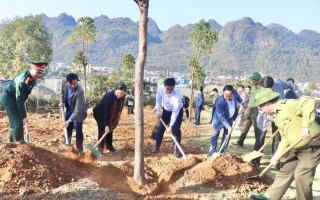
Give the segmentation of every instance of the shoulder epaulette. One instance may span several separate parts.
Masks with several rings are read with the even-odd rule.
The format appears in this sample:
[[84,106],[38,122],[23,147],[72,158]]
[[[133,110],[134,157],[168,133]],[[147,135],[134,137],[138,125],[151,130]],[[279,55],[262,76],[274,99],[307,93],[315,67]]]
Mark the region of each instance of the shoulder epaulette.
[[27,84],[32,81],[32,78],[31,77],[27,77],[25,81],[26,85]]

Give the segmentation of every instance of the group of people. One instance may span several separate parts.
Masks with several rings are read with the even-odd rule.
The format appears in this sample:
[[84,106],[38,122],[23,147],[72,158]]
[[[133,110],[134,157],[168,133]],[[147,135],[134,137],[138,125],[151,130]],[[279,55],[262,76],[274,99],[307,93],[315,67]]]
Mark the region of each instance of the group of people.
[[[312,199],[312,185],[316,168],[320,161],[320,126],[315,120],[315,113],[316,103],[314,99],[303,99],[301,92],[294,82],[292,78],[283,81],[279,79],[275,80],[269,76],[261,77],[260,73],[254,72],[250,78],[253,84],[249,95],[249,88],[244,95],[244,85],[239,86],[238,92],[230,85],[226,85],[223,90],[223,94],[215,100],[212,120],[213,130],[209,153],[210,156],[216,151],[219,134],[221,129],[224,129],[221,144],[223,143],[229,131],[233,131],[232,126],[239,112],[237,104],[241,107],[240,115],[244,112],[243,121],[239,115],[239,119],[238,125],[241,132],[239,139],[232,143],[239,147],[243,147],[246,136],[252,124],[253,125],[255,137],[255,144],[253,150],[257,151],[263,146],[267,131],[271,127],[274,134],[278,129],[279,131],[273,139],[272,146],[272,158],[269,162],[274,166],[281,170],[280,171],[271,187],[267,190],[265,194],[251,195],[251,199],[280,200],[294,179],[296,183],[297,199]],[[284,163],[280,164],[279,155],[300,138],[303,140],[290,150],[287,158]],[[252,160],[252,163],[258,167],[260,164],[261,157]],[[226,141],[223,151],[227,149],[229,141]]]
[[[241,131],[240,137],[234,145],[242,147],[252,124],[254,128],[255,140],[254,150],[259,150],[264,143],[267,131],[271,125],[273,133],[279,130],[278,134],[273,138],[272,151],[273,156],[270,162],[280,170],[273,184],[264,194],[252,195],[251,199],[280,199],[294,179],[296,181],[297,199],[312,199],[312,184],[316,168],[320,161],[320,126],[315,121],[315,100],[299,98],[303,95],[295,84],[293,79],[288,79],[284,81],[267,76],[263,78],[256,72],[249,78],[253,81],[251,88],[240,85],[237,91],[232,85],[227,85],[223,88],[222,95],[219,95],[217,88],[213,89],[214,97],[213,109],[211,122],[213,129],[210,145],[209,156],[216,151],[220,132],[223,128],[222,144],[229,132],[233,131],[233,123],[239,117],[238,127]],[[151,153],[159,153],[164,133],[173,134],[177,142],[181,144],[181,126],[184,108],[188,119],[190,117],[188,109],[190,102],[189,98],[183,96],[175,87],[175,78],[160,79],[156,94],[156,105],[154,111],[158,119],[162,118],[163,124],[158,120],[150,137],[156,140],[155,147]],[[10,142],[23,141],[23,123],[28,121],[25,105],[26,100],[36,82],[45,72],[45,66],[49,63],[31,61],[31,67],[14,78],[12,82],[6,89],[1,97],[1,101],[9,117],[10,135],[9,133]],[[133,114],[134,100],[134,92],[130,89],[127,94],[127,88],[125,84],[118,84],[114,91],[107,92],[93,110],[93,116],[97,123],[99,140],[105,132],[107,135],[99,145],[98,150],[103,154],[104,149],[115,154],[117,150],[112,146],[113,132],[118,125],[125,101],[127,98],[128,114]],[[70,143],[74,124],[76,129],[76,147],[81,155],[83,151],[83,138],[82,125],[87,116],[87,111],[84,90],[78,82],[78,76],[71,72],[62,84],[61,93],[60,107],[65,107],[65,121],[62,126],[67,128],[67,138]],[[204,102],[203,88],[200,86],[196,104],[195,115],[196,125],[200,124],[200,115]],[[291,150],[285,162],[281,166],[278,157],[285,149],[299,138],[303,139]],[[173,147],[173,156],[180,157],[179,150],[174,142]],[[254,165],[259,166],[261,157],[251,161]],[[229,138],[222,150],[227,150],[229,142]]]
[[[6,111],[9,118],[9,142],[24,141],[23,130],[23,123],[28,122],[29,121],[27,116],[25,102],[30,94],[36,82],[45,72],[45,67],[49,64],[44,62],[30,61],[31,65],[29,69],[17,75],[3,93],[1,99],[0,99]],[[108,133],[98,147],[99,151],[103,154],[104,149],[110,152],[116,153],[118,151],[112,146],[113,136],[113,131],[118,125],[125,101],[127,98],[128,111],[128,115],[133,114],[133,109],[134,93],[130,88],[126,96],[127,88],[125,84],[117,84],[115,90],[105,94],[99,104],[97,104],[93,110],[93,114],[98,126],[98,139],[100,139],[104,133]],[[65,122],[62,123],[63,127],[67,129],[67,139],[70,144],[74,125],[76,130],[76,147],[80,155],[83,154],[83,130],[82,132],[83,122],[87,116],[87,108],[84,94],[84,90],[80,84],[78,76],[74,73],[71,73],[66,76],[66,80],[62,82],[61,89],[61,95],[59,107],[64,107],[64,114]],[[62,149],[58,149],[57,151],[62,151],[66,149],[63,146]]]

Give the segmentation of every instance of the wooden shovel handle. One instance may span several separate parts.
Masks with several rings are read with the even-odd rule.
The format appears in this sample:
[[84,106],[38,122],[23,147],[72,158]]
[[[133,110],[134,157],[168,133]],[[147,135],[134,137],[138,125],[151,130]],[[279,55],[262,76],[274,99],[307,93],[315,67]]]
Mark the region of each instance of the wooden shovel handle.
[[[280,160],[281,156],[282,157],[295,146],[303,140],[301,137],[300,139],[295,142],[292,144],[281,153],[276,159],[276,160]],[[271,162],[259,175],[260,177],[269,170],[272,166]]]
[[[170,135],[171,137],[175,143],[182,154],[184,159],[185,157],[186,159],[186,156],[179,144],[176,140],[174,136],[171,134]],[[160,120],[165,128],[168,129],[167,125],[165,123],[161,117],[160,116]]]
[[259,150],[258,152],[264,151],[263,150],[271,140],[274,136],[275,137],[276,134],[278,134],[279,130],[278,128],[277,130],[265,143]]
[[100,144],[102,141],[106,136],[109,132],[105,132],[100,139],[97,144]]
[[304,139],[300,138],[295,142],[293,143],[280,154],[280,155],[275,159],[280,160],[281,156],[282,157],[295,146],[303,140]]

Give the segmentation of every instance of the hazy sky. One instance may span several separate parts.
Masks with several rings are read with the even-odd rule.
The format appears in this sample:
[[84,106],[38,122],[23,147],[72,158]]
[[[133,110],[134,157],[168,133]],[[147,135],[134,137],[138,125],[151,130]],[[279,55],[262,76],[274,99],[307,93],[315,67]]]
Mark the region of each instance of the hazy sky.
[[[256,22],[260,22],[265,26],[271,23],[277,23],[282,25],[296,33],[304,29],[316,30],[320,34],[320,0],[218,0],[150,0],[149,16],[155,20],[160,30],[166,30],[177,24],[184,25],[197,22],[202,18],[207,20],[212,19],[216,20],[222,26],[231,21],[240,19],[243,17],[250,17]],[[121,17],[128,17],[134,21],[138,21],[139,17],[138,7],[133,0],[0,0],[0,19],[7,18],[12,18],[17,15],[22,16],[30,14],[39,14],[44,13],[50,17],[55,17],[64,12],[76,18],[84,16],[96,17],[102,15],[106,15],[110,18]]]

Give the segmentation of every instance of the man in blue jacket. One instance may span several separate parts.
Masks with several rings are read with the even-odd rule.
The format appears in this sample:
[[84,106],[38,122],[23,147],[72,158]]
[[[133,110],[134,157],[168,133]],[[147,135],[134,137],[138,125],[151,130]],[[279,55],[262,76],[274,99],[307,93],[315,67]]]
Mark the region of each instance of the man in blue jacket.
[[[244,103],[240,96],[238,94],[236,90],[230,85],[226,85],[223,90],[223,95],[217,101],[216,106],[216,110],[212,121],[213,129],[210,146],[209,155],[210,156],[214,153],[217,147],[217,141],[219,137],[220,131],[223,127],[224,131],[221,143],[222,144],[227,136],[229,131],[232,131],[232,127],[233,121],[237,118],[238,114],[238,110],[237,103],[238,102],[243,105]],[[230,138],[229,138],[224,147],[223,153],[226,148],[227,148]]]
[[202,108],[204,104],[204,95],[202,91],[203,91],[203,87],[200,87],[199,89],[199,93],[197,97],[196,103],[195,116],[195,120],[196,120],[195,124],[198,125],[200,124],[200,115]]

